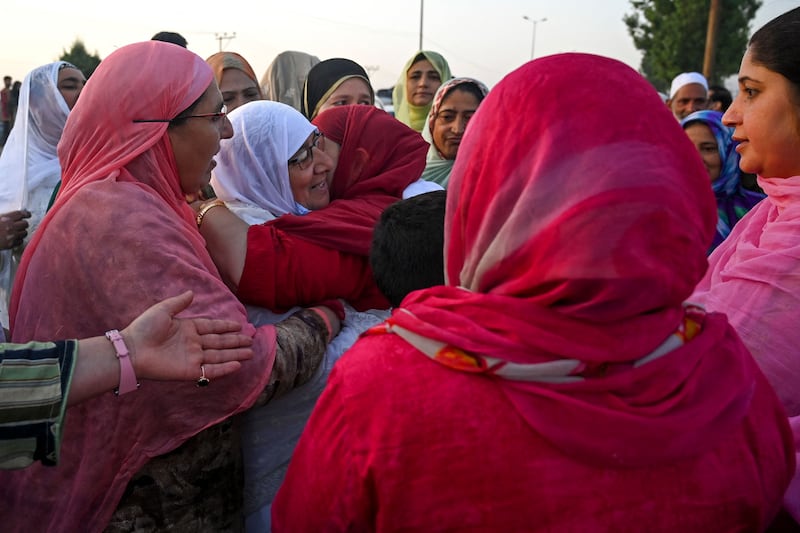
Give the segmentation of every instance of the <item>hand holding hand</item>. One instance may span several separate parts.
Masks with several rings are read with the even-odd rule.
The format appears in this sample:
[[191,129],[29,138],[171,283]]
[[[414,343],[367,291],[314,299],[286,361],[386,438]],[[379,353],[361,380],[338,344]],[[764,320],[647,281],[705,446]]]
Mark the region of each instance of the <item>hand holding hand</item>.
[[174,316],[188,307],[193,298],[192,291],[187,291],[180,295],[166,299],[150,307],[121,332],[129,349],[136,374],[139,379],[196,381],[201,375],[201,365],[203,365],[206,377],[210,379],[218,378],[236,371],[241,367],[240,361],[252,358],[252,337],[239,333],[242,324],[230,320],[199,318],[181,319]]

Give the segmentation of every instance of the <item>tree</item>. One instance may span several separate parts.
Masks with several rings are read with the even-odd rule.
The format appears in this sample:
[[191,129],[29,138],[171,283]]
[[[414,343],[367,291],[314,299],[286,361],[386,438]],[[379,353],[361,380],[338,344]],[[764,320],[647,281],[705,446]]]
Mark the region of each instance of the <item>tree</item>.
[[[623,17],[636,48],[644,53],[640,70],[657,89],[666,91],[673,77],[684,71],[702,71],[709,14],[709,0],[630,0],[634,12]],[[761,0],[722,0],[720,21],[717,37],[715,72],[709,83],[719,83],[721,79],[737,73],[750,31],[749,24],[762,4]]]
[[93,56],[88,53],[84,44],[80,39],[76,39],[72,45],[72,47],[69,51],[63,50],[60,60],[69,62],[81,70],[86,77],[88,79],[100,63],[101,60],[96,51]]

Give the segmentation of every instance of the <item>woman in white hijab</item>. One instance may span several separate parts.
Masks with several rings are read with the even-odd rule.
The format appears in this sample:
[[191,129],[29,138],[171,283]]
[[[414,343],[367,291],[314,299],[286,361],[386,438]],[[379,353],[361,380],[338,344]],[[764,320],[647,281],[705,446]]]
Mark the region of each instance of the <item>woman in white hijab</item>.
[[[233,138],[222,141],[211,183],[218,198],[224,201],[228,208],[249,225],[264,223],[286,214],[303,215],[327,205],[328,199],[312,201],[317,195],[297,195],[293,192],[298,183],[313,184],[328,171],[332,177],[336,163],[323,151],[324,141],[318,144],[317,128],[297,110],[286,104],[266,100],[246,103],[228,115],[234,130]],[[335,362],[355,341],[360,333],[389,317],[388,310],[371,310],[361,313],[345,303],[346,318],[342,323],[342,330],[329,345],[319,372],[306,384],[267,405],[251,409],[242,418],[242,446],[245,470],[244,506],[247,532],[269,531],[271,503],[282,480],[298,439]],[[285,316],[257,306],[246,305],[250,321],[255,324],[275,323]],[[310,145],[320,149],[313,151],[312,164],[304,169],[289,162]],[[323,197],[328,198],[326,182]]]
[[[56,150],[68,115],[85,83],[85,77],[81,71],[69,63],[60,60],[37,68],[26,75],[21,86],[18,110],[13,128],[0,157],[0,213],[12,220],[18,213],[31,214],[27,235],[23,243],[24,232],[17,231],[11,242],[5,243],[14,247],[0,252],[0,320],[4,325],[8,324],[7,305],[14,276],[15,267],[31,234],[36,230],[46,211],[53,191],[60,181],[61,171]],[[15,223],[15,229],[19,230],[21,224]]]

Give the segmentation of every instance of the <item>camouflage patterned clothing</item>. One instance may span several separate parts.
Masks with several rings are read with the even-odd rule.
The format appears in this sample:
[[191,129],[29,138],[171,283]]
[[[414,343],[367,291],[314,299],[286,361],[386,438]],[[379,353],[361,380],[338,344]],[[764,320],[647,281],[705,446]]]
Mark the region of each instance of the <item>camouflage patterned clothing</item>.
[[[152,459],[131,480],[106,530],[110,532],[137,532],[169,530],[179,532],[237,532],[243,530],[242,501],[243,473],[237,421],[235,417],[201,432],[170,453]],[[327,327],[315,312],[302,310],[275,326],[277,330],[277,354],[269,384],[255,405],[262,405],[309,380],[321,363],[327,342]]]

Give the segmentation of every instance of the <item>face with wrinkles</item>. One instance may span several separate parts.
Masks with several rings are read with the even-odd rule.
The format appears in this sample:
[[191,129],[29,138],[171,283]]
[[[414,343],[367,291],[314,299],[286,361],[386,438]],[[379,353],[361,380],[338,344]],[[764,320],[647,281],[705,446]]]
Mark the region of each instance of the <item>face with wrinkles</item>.
[[326,138],[317,132],[312,132],[303,144],[288,162],[290,185],[295,201],[310,210],[316,210],[327,206],[330,201],[330,192],[328,178],[334,167],[334,163],[325,151]]
[[217,86],[216,82],[212,82],[193,108],[179,114],[169,127],[168,132],[179,176],[182,191],[188,195],[194,195],[209,183],[212,169],[217,165],[213,158],[219,151],[220,139],[233,137],[233,128],[226,115],[222,114],[223,106],[222,96]]

